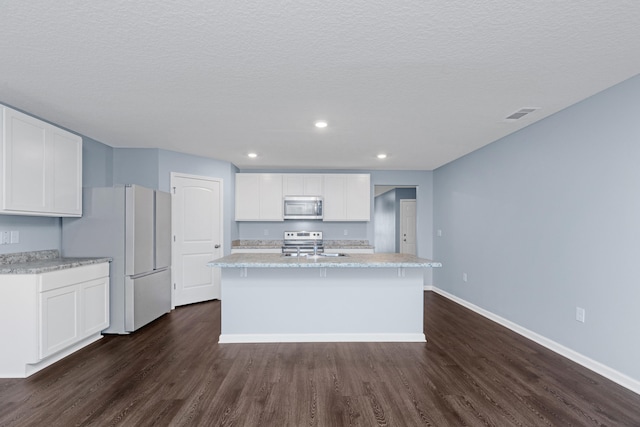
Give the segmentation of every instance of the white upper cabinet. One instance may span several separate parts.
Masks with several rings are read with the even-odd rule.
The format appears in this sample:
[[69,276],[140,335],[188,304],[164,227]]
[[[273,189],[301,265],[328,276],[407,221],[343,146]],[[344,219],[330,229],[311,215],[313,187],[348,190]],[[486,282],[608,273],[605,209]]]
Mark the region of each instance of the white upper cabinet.
[[82,216],[82,138],[78,136],[37,119],[1,105],[2,111],[2,142],[0,183],[0,214],[51,216]]
[[283,221],[283,193],[282,174],[242,173],[236,175],[235,202],[235,221]]
[[283,174],[283,196],[321,196],[324,194],[323,189],[323,174]]
[[240,173],[236,176],[236,184],[235,217],[236,221],[283,221],[283,196],[322,196],[324,200],[324,221],[370,221],[371,186],[369,174],[300,174]]
[[370,221],[370,205],[371,197],[370,174],[328,174],[324,176],[324,221]]

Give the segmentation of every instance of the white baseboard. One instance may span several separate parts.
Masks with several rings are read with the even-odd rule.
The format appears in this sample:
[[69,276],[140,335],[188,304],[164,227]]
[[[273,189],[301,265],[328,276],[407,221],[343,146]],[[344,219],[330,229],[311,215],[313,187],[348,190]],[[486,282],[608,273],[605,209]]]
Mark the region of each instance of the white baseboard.
[[497,315],[449,293],[434,286],[425,286],[425,290],[432,291],[477,313],[557,353],[599,374],[640,395],[640,381],[634,379],[618,371],[579,353],[558,343]]
[[298,342],[396,342],[427,342],[424,333],[398,333],[370,334],[365,333],[361,334],[354,334],[221,334],[219,338],[219,343],[275,343]]

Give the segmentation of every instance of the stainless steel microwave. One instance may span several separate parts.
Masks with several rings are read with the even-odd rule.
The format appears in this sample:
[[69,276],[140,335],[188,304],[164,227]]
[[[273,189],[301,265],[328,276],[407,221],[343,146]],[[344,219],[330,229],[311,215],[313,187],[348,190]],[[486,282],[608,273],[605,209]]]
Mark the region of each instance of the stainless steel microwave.
[[323,219],[323,201],[322,197],[316,196],[284,196],[284,207],[283,211],[284,215],[284,219]]

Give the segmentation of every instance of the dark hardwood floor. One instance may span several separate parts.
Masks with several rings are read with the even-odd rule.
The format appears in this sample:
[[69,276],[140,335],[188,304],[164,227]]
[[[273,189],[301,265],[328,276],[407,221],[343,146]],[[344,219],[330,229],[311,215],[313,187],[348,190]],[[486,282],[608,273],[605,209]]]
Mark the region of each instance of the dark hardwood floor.
[[220,303],[216,301],[182,307],[129,336],[109,336],[27,379],[0,379],[0,426],[208,426],[212,425],[267,426],[470,426],[483,425],[506,426],[570,425],[577,426],[640,426],[640,396],[432,292],[425,292],[425,331],[428,343],[217,344],[220,327]]

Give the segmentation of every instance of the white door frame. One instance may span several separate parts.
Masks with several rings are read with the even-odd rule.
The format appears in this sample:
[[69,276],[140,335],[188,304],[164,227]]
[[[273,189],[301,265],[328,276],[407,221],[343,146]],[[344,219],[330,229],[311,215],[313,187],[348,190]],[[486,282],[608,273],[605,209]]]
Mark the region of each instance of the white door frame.
[[[220,186],[220,222],[219,227],[220,243],[223,253],[224,251],[224,184],[224,180],[221,178],[189,174],[177,172],[170,172],[170,193],[174,196],[174,178],[181,178],[203,180],[213,182],[218,182]],[[171,308],[175,310],[175,276],[174,278],[175,270],[175,266],[173,265],[176,259],[174,246],[175,236],[172,229],[172,256],[171,281],[172,285],[171,300]],[[172,219],[174,216],[173,210],[175,205],[172,202]]]

